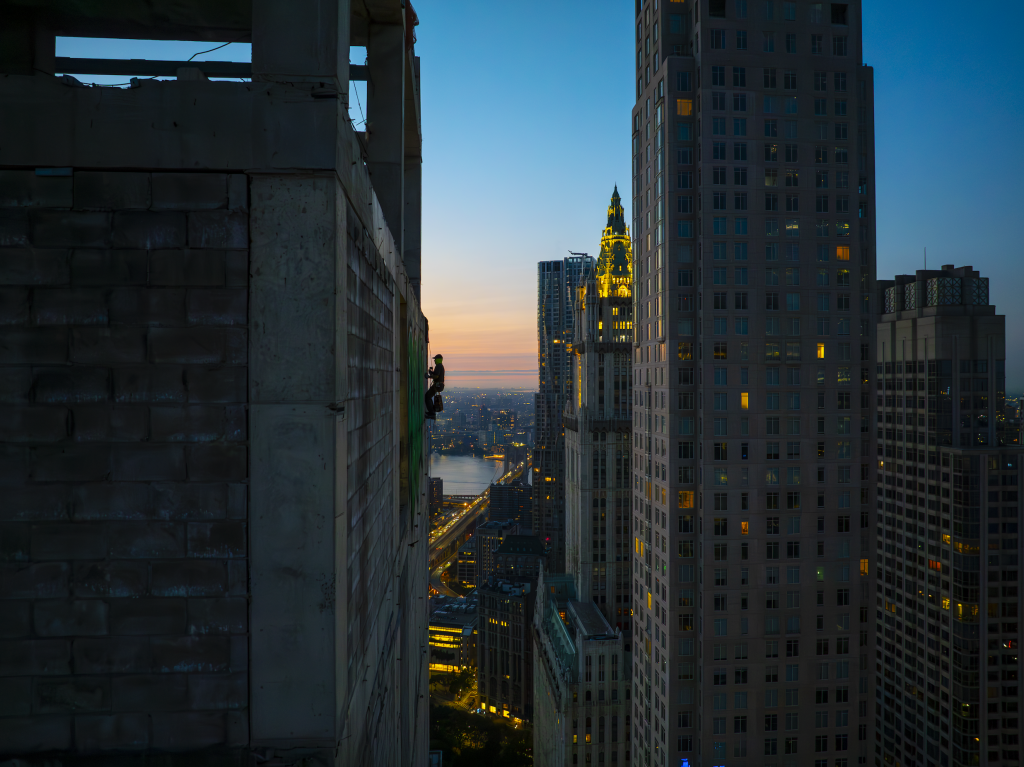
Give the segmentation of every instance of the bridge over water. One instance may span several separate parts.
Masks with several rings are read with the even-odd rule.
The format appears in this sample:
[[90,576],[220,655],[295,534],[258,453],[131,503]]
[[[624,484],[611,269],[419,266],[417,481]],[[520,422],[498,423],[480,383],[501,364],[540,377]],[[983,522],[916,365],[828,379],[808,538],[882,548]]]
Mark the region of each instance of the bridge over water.
[[[459,548],[472,533],[480,519],[489,508],[489,487],[477,496],[455,495],[444,495],[445,499],[451,499],[468,504],[467,508],[461,511],[443,527],[431,533],[429,554],[431,572],[437,570],[458,553]],[[497,484],[508,484],[528,472],[532,461],[528,459],[514,466],[500,478]]]

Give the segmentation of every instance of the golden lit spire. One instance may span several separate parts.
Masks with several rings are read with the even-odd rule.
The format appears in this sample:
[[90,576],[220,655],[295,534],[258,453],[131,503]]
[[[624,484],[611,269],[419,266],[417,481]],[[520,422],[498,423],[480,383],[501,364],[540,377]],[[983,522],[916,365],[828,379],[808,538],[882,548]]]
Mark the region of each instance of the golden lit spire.
[[613,296],[627,298],[631,295],[630,287],[632,262],[631,245],[627,227],[624,220],[624,215],[616,185],[609,205],[607,223],[601,239],[601,246],[596,271],[599,297]]

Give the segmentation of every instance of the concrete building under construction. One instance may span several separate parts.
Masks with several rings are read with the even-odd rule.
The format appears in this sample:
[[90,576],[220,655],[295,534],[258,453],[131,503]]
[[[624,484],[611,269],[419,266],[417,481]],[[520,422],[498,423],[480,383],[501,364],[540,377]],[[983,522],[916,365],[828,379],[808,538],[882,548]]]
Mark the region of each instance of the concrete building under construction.
[[[428,744],[426,565],[426,479],[422,406],[427,326],[419,305],[421,154],[419,79],[411,5],[395,0],[359,1],[184,0],[123,3],[5,2],[0,47],[0,114],[17,118],[0,120],[0,557],[0,753],[25,763],[123,765],[160,751],[163,764],[223,763],[412,765],[425,763]],[[55,58],[56,36],[197,41],[252,41],[252,64],[63,60]],[[347,115],[350,79],[367,81],[368,130],[356,133]],[[85,87],[88,74],[168,75],[170,79],[136,79],[129,88]],[[365,46],[367,61],[349,66],[349,46]]]

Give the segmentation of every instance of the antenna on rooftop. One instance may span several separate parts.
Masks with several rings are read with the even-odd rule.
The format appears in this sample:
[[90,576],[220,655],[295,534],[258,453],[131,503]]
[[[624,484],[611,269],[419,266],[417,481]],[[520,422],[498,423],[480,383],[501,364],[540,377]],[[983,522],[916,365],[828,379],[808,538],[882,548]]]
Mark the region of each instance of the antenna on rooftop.
[[924,270],[927,271],[927,249],[925,245],[924,250]]

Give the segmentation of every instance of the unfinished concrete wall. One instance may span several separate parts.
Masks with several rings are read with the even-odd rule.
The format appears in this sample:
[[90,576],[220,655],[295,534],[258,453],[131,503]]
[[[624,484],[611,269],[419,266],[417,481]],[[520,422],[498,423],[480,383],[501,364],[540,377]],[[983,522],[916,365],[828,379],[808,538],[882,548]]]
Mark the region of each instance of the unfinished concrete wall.
[[247,487],[248,214],[246,177],[221,173],[71,172],[64,176],[41,176],[31,169],[0,172],[0,504],[0,753],[137,749],[182,750],[248,743]]
[[[36,37],[79,33],[204,40],[235,23],[252,26],[253,82],[143,81],[127,89],[88,88],[48,76],[37,60],[0,58],[0,114],[19,117],[0,121],[0,758],[17,754],[21,765],[237,764],[408,765],[424,763],[427,746],[426,453],[422,418],[427,323],[419,308],[419,66],[404,30],[410,11],[397,0],[345,2],[255,0],[243,15],[238,6],[151,3],[125,26],[104,5],[56,2],[22,25]],[[370,120],[380,129],[356,138],[347,115],[349,29],[353,44],[372,47],[369,77],[380,76]],[[383,170],[372,178],[364,150],[373,143]],[[196,29],[182,29],[194,11]]]

